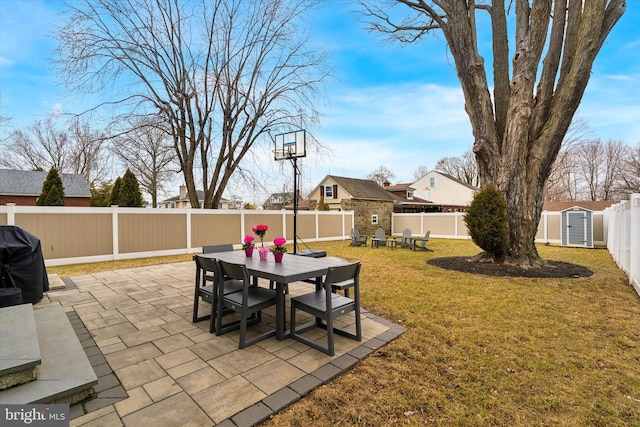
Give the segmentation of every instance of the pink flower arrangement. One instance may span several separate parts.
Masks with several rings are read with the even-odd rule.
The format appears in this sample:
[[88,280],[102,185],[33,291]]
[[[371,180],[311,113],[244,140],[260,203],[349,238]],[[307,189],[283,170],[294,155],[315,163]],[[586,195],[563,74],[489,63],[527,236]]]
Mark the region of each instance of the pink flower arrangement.
[[243,249],[245,249],[253,245],[254,237],[250,235],[245,235],[244,240],[242,246]]
[[274,253],[286,253],[287,251],[286,247],[282,246],[286,243],[286,239],[282,237],[279,237],[274,239],[273,243],[275,244],[269,248],[270,251]]
[[252,228],[252,230],[260,239],[262,247],[263,245],[264,247],[263,240],[263,239],[268,229],[268,225],[260,224],[255,227]]

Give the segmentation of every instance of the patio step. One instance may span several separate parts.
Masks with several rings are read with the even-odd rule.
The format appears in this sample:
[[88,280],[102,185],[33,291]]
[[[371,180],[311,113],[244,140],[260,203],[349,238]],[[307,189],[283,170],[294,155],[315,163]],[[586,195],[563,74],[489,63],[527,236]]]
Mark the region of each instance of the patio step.
[[[31,309],[37,331],[37,340],[41,353],[41,363],[35,367],[36,380],[0,391],[0,404],[53,403],[67,403],[72,405],[81,401],[94,394],[93,386],[97,384],[97,377],[62,307],[58,306],[52,306],[33,310],[30,305],[25,305]],[[4,348],[4,322],[3,332],[0,338],[0,348]]]
[[0,336],[0,390],[4,390],[14,386],[30,382],[36,379],[36,367],[41,364],[41,357],[37,334],[36,324],[31,303],[1,308],[0,309],[0,323],[1,327]]

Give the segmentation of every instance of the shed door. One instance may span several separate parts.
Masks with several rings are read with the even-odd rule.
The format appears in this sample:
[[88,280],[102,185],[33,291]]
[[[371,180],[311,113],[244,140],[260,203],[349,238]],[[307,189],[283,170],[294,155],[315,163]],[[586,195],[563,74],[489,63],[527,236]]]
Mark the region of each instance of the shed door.
[[587,246],[587,217],[585,211],[576,211],[578,212],[567,211],[567,244],[571,246]]

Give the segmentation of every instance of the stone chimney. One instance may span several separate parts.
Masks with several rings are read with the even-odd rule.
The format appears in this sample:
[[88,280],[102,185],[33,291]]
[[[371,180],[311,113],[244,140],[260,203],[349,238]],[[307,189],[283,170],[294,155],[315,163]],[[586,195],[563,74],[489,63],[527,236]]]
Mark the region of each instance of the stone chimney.
[[187,191],[186,186],[182,185],[180,186],[179,199],[182,200],[183,200],[187,198]]
[[389,187],[391,185],[389,181],[387,180],[386,179],[383,183],[383,187]]

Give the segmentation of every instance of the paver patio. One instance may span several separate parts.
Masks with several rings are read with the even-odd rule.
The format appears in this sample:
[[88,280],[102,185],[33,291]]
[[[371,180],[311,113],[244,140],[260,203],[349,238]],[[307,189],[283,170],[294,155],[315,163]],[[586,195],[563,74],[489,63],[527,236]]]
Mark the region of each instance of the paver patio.
[[[279,341],[273,337],[239,351],[237,330],[219,337],[208,332],[208,321],[191,323],[195,272],[194,264],[190,262],[177,263],[110,271],[64,278],[66,289],[49,292],[35,308],[60,303],[67,313],[99,378],[96,399],[71,408],[71,426],[138,426],[142,425],[169,426],[252,425],[279,411],[320,385],[331,380],[377,349],[400,335],[405,329],[362,310],[363,341],[359,342],[342,336],[335,336],[336,355],[332,357],[291,339]],[[287,297],[287,317],[290,297],[309,291],[310,283],[296,282],[289,286],[290,293]],[[272,307],[264,312],[262,324],[251,328],[273,328],[275,311]],[[352,313],[338,319],[344,327],[351,327],[354,319]],[[312,330],[306,334],[325,340],[324,331]],[[209,304],[201,303],[201,313],[210,308]]]

